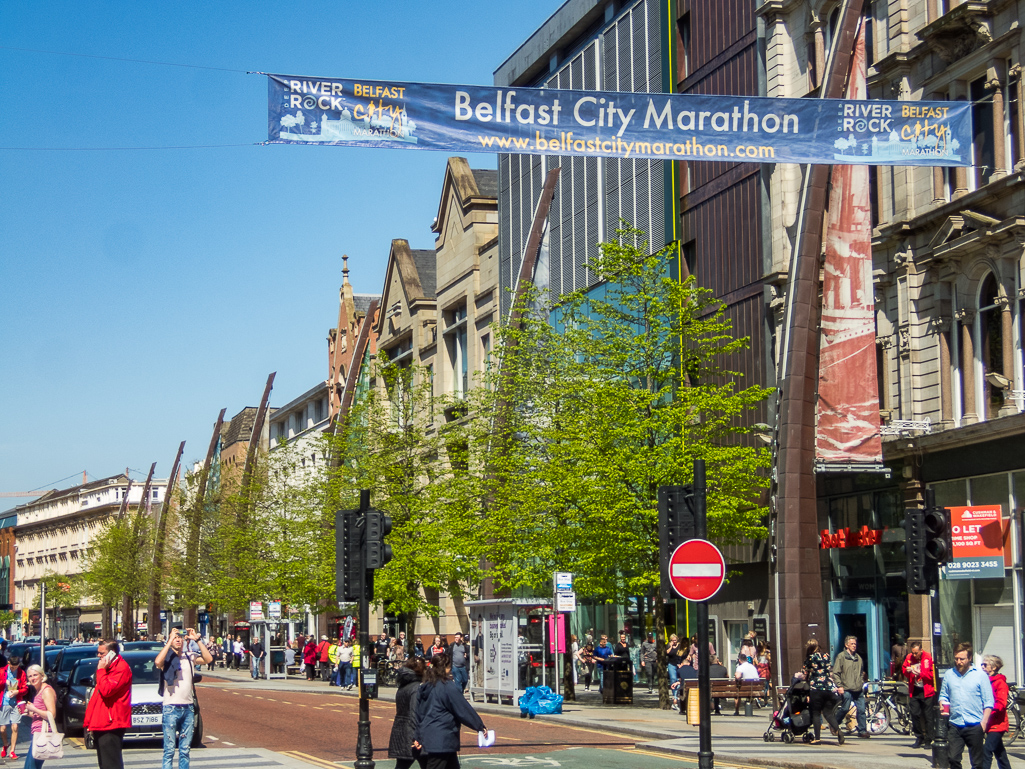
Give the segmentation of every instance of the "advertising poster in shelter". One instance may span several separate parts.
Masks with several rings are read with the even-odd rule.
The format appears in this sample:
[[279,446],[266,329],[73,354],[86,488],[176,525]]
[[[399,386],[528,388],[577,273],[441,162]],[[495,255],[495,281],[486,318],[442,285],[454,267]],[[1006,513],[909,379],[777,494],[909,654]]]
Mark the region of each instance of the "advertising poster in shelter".
[[1007,531],[1000,504],[990,506],[951,507],[951,524],[952,558],[945,568],[946,579],[1002,578],[1004,574],[1004,548]]
[[515,650],[517,634],[515,608],[489,611],[485,620],[484,674],[485,695],[510,696],[515,688],[516,678],[515,663],[516,659]]

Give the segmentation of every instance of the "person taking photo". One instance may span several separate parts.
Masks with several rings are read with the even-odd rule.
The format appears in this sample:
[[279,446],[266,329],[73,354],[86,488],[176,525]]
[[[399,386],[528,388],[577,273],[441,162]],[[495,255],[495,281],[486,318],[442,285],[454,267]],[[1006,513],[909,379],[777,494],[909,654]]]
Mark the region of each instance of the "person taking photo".
[[[178,628],[173,628],[167,642],[156,658],[155,665],[162,673],[157,687],[163,702],[163,769],[171,769],[176,745],[179,753],[179,769],[190,769],[190,750],[194,725],[194,661],[198,656],[207,666],[212,662],[212,656],[204,643],[193,628],[188,628],[184,640]],[[199,653],[185,646],[185,640],[197,643]]]

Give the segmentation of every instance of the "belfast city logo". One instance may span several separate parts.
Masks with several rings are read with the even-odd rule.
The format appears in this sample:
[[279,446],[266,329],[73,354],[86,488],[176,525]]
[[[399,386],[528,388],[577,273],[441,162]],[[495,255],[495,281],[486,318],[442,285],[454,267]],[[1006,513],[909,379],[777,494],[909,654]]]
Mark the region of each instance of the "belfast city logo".
[[419,138],[415,135],[417,124],[409,116],[402,98],[405,88],[354,84],[350,85],[351,96],[345,93],[347,83],[334,81],[285,80],[280,102],[282,113],[279,119],[279,139],[304,142],[355,142],[380,141],[416,144]]

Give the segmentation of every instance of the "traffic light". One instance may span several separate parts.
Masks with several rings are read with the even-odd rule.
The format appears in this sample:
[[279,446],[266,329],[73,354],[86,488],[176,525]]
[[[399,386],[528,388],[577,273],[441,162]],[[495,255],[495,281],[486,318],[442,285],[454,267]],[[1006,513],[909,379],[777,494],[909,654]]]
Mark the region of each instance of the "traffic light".
[[906,572],[908,592],[912,594],[927,594],[931,587],[927,572],[928,568],[926,560],[926,545],[925,510],[918,508],[906,508],[903,524],[905,532],[905,539],[904,546],[906,558]]
[[952,548],[950,521],[950,512],[945,508],[933,507],[925,510],[924,515],[924,523],[926,535],[925,553],[928,560],[939,566],[945,565],[950,561]]
[[667,599],[675,597],[671,587],[668,575],[669,560],[676,547],[688,540],[695,538],[696,528],[693,487],[689,485],[683,486],[659,486],[658,496],[659,554],[661,579],[660,581],[662,596]]
[[381,569],[392,559],[392,547],[383,540],[392,531],[392,522],[390,517],[376,510],[367,510],[365,514],[365,569]]
[[362,525],[361,517],[357,511],[349,510],[336,511],[336,598],[339,603],[355,602],[362,598],[363,578]]

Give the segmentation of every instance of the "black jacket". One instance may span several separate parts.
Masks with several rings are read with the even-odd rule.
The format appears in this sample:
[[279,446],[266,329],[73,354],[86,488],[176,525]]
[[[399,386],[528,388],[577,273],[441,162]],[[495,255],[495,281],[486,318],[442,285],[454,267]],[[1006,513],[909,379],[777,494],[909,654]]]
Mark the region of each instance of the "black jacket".
[[417,738],[417,690],[422,682],[413,670],[403,667],[397,671],[396,679],[398,690],[395,697],[396,712],[389,740],[388,757],[399,759],[413,759],[412,744]]
[[459,686],[452,680],[433,684],[423,683],[418,690],[417,715],[418,719],[417,734],[424,754],[441,754],[458,752],[460,744],[460,726],[464,725],[478,732],[484,729],[484,723],[464,697]]

